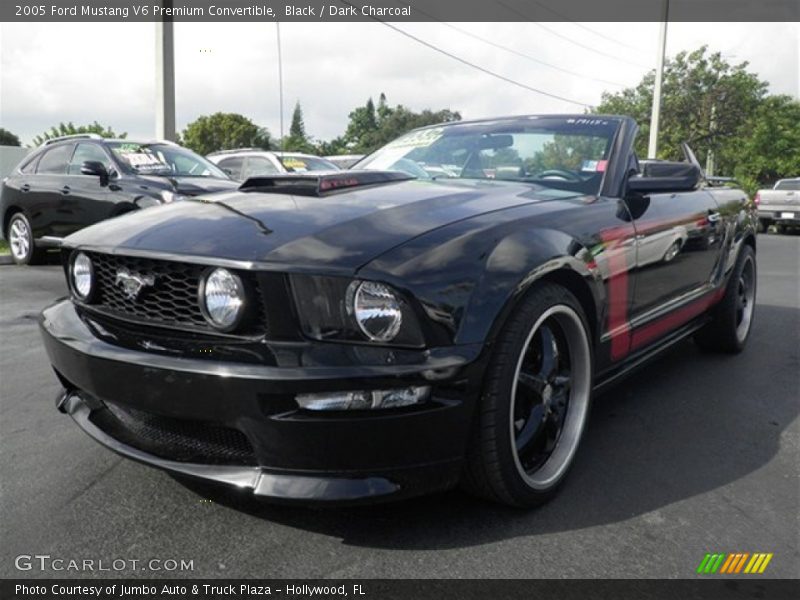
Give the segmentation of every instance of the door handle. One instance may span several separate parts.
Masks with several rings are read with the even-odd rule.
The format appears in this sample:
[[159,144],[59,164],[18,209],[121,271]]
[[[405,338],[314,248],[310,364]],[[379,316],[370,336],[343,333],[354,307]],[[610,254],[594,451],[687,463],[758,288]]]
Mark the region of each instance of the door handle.
[[23,193],[26,193],[30,191],[30,185],[26,183],[27,184],[22,185],[20,189]]
[[61,193],[65,195],[69,194],[71,190],[71,188],[67,185],[66,185],[61,188]]
[[708,217],[707,218],[708,222],[713,223],[715,223],[719,221],[721,217],[720,213],[715,211],[709,211]]

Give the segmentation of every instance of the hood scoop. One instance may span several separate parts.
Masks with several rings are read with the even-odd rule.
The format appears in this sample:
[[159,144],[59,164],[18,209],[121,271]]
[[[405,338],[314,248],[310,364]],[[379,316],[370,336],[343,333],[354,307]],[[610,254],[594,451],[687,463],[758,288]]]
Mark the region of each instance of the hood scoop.
[[309,174],[284,174],[269,176],[258,176],[247,179],[238,189],[243,192],[273,193],[317,197],[327,196],[332,193],[343,190],[409,180],[416,178],[406,173],[395,171],[363,171],[328,172]]

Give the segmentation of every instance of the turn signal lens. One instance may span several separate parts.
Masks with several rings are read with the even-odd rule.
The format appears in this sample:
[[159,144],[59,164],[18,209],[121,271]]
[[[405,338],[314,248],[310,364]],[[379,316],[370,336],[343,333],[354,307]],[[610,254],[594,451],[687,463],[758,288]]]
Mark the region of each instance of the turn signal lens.
[[301,394],[296,396],[296,401],[301,408],[317,411],[387,409],[423,403],[430,395],[430,386],[412,386],[412,387],[381,390]]

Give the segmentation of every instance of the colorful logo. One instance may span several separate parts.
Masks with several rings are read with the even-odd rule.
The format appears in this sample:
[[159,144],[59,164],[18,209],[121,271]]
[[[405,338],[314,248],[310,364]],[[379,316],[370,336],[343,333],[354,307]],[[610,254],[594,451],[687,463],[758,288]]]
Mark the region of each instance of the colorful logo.
[[706,553],[703,559],[699,565],[696,572],[700,574],[762,574],[773,557],[773,553]]

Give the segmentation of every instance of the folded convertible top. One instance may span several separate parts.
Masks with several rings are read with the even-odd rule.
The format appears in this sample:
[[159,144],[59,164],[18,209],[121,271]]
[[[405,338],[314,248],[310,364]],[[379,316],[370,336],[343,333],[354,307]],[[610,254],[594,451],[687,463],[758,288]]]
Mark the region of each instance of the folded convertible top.
[[339,190],[376,185],[408,180],[415,178],[407,173],[393,171],[341,171],[295,174],[297,173],[250,177],[238,189],[245,192],[277,193],[319,197]]

